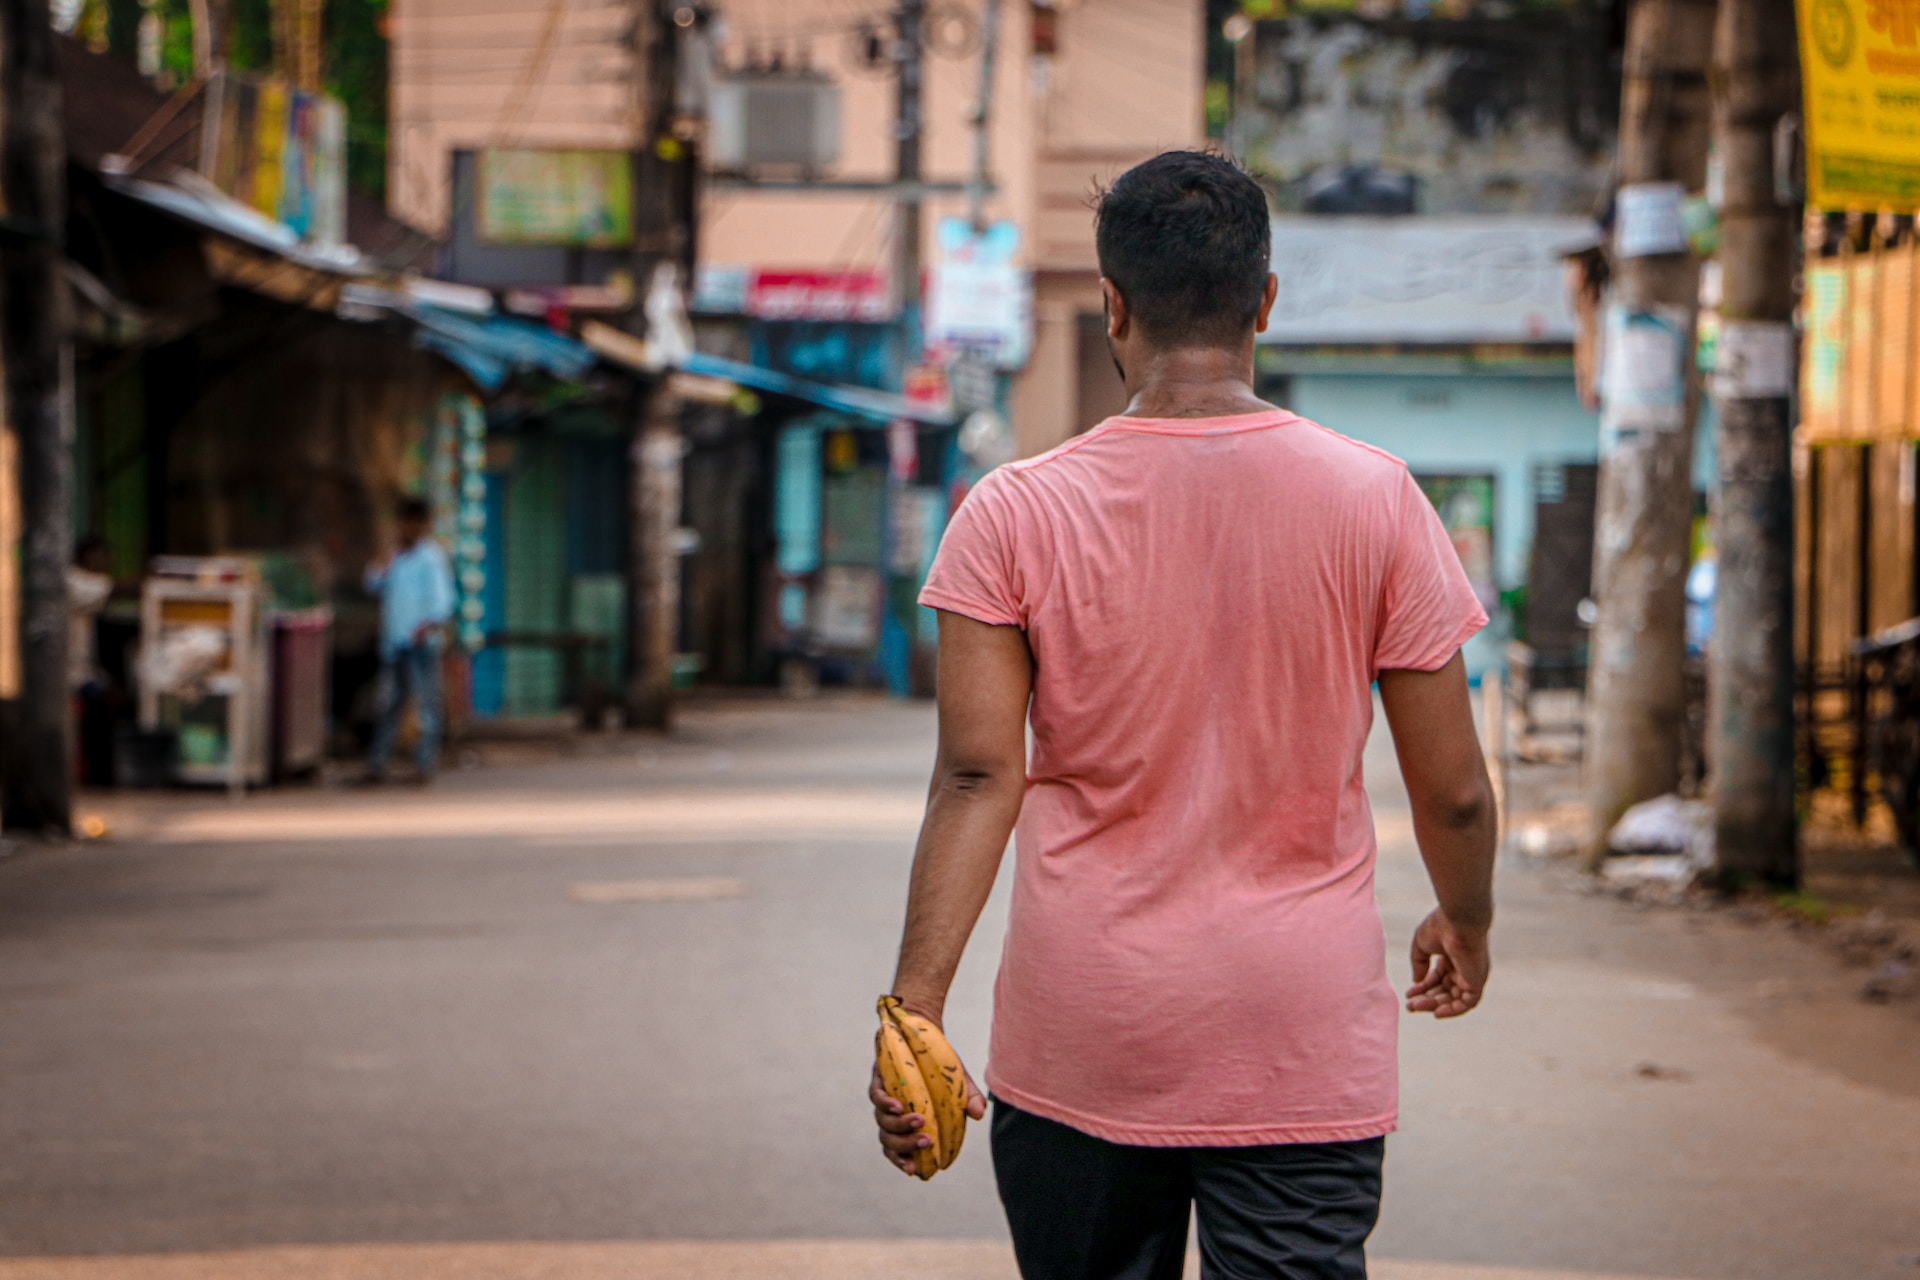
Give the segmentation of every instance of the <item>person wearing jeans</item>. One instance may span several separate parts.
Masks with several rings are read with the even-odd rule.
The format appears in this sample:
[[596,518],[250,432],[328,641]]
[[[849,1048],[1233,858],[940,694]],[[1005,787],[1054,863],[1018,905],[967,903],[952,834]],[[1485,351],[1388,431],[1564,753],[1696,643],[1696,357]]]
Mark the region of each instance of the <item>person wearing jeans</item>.
[[369,568],[366,587],[381,599],[380,653],[381,657],[376,728],[369,758],[367,781],[377,783],[385,780],[403,711],[409,699],[414,703],[418,734],[416,762],[421,783],[432,779],[441,731],[440,655],[443,631],[455,611],[456,593],[447,554],[430,536],[431,510],[422,499],[408,497],[397,509],[399,548],[385,561]]

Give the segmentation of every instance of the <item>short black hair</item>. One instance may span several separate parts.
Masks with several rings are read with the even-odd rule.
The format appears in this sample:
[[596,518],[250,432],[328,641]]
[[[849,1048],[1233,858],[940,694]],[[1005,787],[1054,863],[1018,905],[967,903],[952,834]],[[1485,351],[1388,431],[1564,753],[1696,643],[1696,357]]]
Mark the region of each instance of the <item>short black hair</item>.
[[1206,151],[1167,151],[1126,171],[1098,196],[1095,210],[1096,244],[1101,273],[1115,285],[1145,337],[1158,344],[1180,346],[1225,344],[1239,340],[1254,327],[1270,267],[1272,235],[1265,193],[1249,175],[1224,155]]
[[395,508],[397,519],[403,522],[418,522],[425,523],[431,520],[432,510],[430,504],[423,498],[416,496],[409,496],[401,499]]

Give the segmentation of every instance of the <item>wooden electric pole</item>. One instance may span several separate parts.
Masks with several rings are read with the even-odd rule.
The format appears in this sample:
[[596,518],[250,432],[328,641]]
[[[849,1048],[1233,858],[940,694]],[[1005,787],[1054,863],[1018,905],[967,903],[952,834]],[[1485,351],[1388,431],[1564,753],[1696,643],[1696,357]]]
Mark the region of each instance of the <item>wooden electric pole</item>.
[[1621,186],[1616,203],[1615,268],[1609,301],[1601,416],[1602,454],[1593,580],[1597,613],[1591,634],[1586,768],[1592,856],[1601,857],[1613,822],[1634,803],[1672,791],[1678,785],[1685,718],[1684,586],[1690,555],[1693,432],[1698,389],[1690,376],[1700,270],[1681,237],[1677,192],[1703,188],[1711,117],[1706,72],[1712,41],[1715,0],[1634,0],[1628,19],[1619,150]]
[[1719,0],[1712,61],[1714,150],[1725,175],[1720,247],[1722,320],[1714,385],[1718,477],[1713,512],[1718,563],[1713,634],[1709,646],[1709,738],[1718,870],[1724,875],[1790,882],[1796,872],[1793,650],[1793,510],[1790,401],[1796,365],[1792,324],[1796,210],[1776,143],[1780,123],[1798,104],[1797,44],[1792,0]]
[[985,230],[984,204],[989,180],[990,128],[1001,4],[999,0],[983,0],[979,32],[981,51],[976,102],[970,122],[973,132],[973,160],[968,186],[968,221],[976,234]]
[[12,437],[3,450],[16,460],[21,532],[20,686],[0,725],[0,771],[8,825],[64,833],[70,830],[72,752],[68,700],[66,571],[70,554],[71,433],[69,328],[61,245],[65,216],[65,149],[61,84],[48,0],[9,0],[0,6],[0,219],[0,430]]
[[[630,654],[624,711],[630,727],[671,728],[672,665],[678,637],[683,442],[680,423],[681,406],[664,369],[657,382],[634,393],[635,426],[630,451],[629,636]],[[695,7],[666,0],[636,0],[634,69],[638,82],[638,130],[633,154],[634,176],[631,332],[657,341],[661,335],[648,333],[647,300],[664,267],[676,271],[682,290],[692,290],[695,155],[690,141],[673,131],[678,69],[677,28],[687,28],[701,19]]]

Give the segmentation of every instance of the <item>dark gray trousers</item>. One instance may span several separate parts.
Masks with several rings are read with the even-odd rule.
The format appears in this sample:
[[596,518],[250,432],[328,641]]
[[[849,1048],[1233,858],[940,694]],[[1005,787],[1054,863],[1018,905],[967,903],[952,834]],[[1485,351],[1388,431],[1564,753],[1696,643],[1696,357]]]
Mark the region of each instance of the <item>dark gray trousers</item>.
[[1191,1205],[1197,1223],[1203,1280],[1365,1280],[1364,1244],[1378,1217],[1385,1138],[1348,1142],[1212,1148],[1150,1147],[1114,1144],[994,1099],[991,1126],[993,1164],[1023,1280],[1180,1280]]

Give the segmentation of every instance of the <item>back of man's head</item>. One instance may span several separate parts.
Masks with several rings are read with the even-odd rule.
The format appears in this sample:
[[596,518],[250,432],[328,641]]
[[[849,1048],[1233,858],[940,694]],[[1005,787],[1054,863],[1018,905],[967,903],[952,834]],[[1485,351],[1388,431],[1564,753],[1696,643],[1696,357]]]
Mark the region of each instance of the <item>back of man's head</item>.
[[1144,339],[1163,347],[1232,345],[1245,340],[1254,329],[1270,267],[1271,231],[1265,194],[1254,180],[1224,156],[1200,151],[1167,151],[1126,171],[1100,196],[1096,210],[1096,243],[1101,272],[1118,289]]

